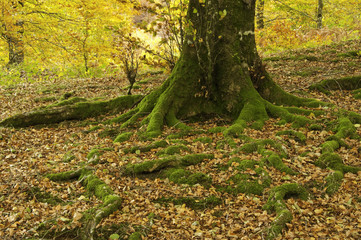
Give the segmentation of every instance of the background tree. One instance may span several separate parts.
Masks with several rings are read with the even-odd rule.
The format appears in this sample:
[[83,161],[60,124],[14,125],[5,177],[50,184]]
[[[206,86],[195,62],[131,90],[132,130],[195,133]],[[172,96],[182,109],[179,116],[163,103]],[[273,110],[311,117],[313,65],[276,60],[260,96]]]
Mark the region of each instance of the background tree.
[[257,25],[258,29],[263,29],[264,27],[264,0],[258,0],[257,3],[256,17]]
[[1,34],[2,38],[6,41],[8,48],[8,61],[7,65],[10,69],[11,66],[21,64],[24,60],[24,43],[23,39],[24,29],[24,23],[23,16],[24,14],[23,9],[24,5],[24,1],[2,1],[1,22],[2,25],[1,30]]
[[320,29],[322,28],[322,24],[323,12],[323,0],[318,0],[317,15],[317,28]]

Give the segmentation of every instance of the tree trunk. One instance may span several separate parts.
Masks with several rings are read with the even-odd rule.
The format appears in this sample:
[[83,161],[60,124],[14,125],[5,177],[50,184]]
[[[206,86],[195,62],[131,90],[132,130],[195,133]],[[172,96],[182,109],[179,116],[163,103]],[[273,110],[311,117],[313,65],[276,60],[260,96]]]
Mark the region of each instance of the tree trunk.
[[[23,41],[24,27],[24,22],[22,21],[17,21],[14,25],[16,29],[6,29],[9,28],[5,26],[5,29],[10,32],[8,33],[3,34],[4,39],[5,38],[8,45],[9,56],[9,60],[7,64],[8,68],[12,66],[17,65],[23,63],[24,59],[24,45]],[[12,2],[12,8],[17,9],[17,8],[21,8],[25,5],[23,1]]]
[[188,11],[188,18],[191,24],[180,58],[170,76],[161,87],[144,98],[135,111],[135,115],[130,114],[124,117],[130,118],[122,125],[125,127],[133,123],[142,115],[150,113],[144,122],[148,123],[147,134],[151,137],[161,134],[161,129],[164,123],[181,128],[186,128],[178,119],[205,113],[214,113],[231,117],[236,120],[229,130],[231,134],[242,131],[248,122],[252,122],[255,128],[261,128],[268,115],[287,118],[288,121],[301,120],[290,115],[287,111],[273,105],[270,102],[282,105],[294,105],[299,106],[307,103],[314,104],[312,100],[298,98],[285,92],[274,83],[265,70],[257,53],[254,28],[255,10],[255,0],[210,0],[206,1],[190,0]]
[[320,29],[322,28],[322,24],[323,12],[323,0],[318,0],[317,15],[317,28]]
[[258,0],[256,14],[257,24],[257,28],[259,29],[263,29],[264,27],[264,0]]

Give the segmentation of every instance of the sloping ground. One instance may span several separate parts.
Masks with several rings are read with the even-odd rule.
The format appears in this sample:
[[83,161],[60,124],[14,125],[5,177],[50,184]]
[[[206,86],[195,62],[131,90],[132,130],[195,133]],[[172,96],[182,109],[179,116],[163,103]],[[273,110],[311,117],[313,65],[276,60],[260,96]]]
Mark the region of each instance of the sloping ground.
[[[187,122],[195,131],[177,136],[174,129],[166,128],[163,135],[154,141],[164,140],[167,146],[144,150],[153,142],[139,140],[135,133],[127,141],[114,143],[117,125],[96,125],[101,118],[78,122],[67,122],[47,128],[0,129],[0,239],[75,239],[85,211],[101,204],[100,200],[89,194],[80,181],[54,182],[45,177],[46,174],[72,170],[86,164],[89,160],[93,161],[94,174],[107,184],[123,200],[120,209],[103,220],[99,225],[97,231],[99,239],[108,239],[112,233],[114,238],[125,239],[134,232],[138,232],[146,239],[263,239],[277,217],[275,212],[268,212],[263,209],[273,187],[289,183],[297,183],[305,187],[311,197],[306,201],[287,195],[284,201],[293,216],[293,220],[287,223],[279,239],[361,239],[361,173],[345,173],[338,191],[332,195],[326,194],[326,178],[334,173],[333,169],[317,167],[314,163],[322,154],[322,144],[334,133],[326,128],[326,123],[333,119],[331,112],[326,109],[326,114],[319,116],[321,129],[296,129],[307,138],[302,139],[276,133],[293,128],[288,124],[279,125],[277,119],[270,119],[261,131],[246,129],[243,134],[253,139],[271,139],[283,145],[282,150],[270,145],[265,146],[269,151],[282,151],[289,155],[281,160],[299,175],[288,174],[268,165],[263,166],[272,181],[264,189],[263,194],[257,195],[221,190],[226,188],[237,189],[237,176],[247,176],[247,182],[264,183],[259,172],[263,156],[257,152],[247,153],[239,150],[247,141],[246,137],[236,138],[228,142],[215,126],[228,126],[229,122],[218,118],[199,123]],[[350,91],[333,91],[331,97],[318,92],[308,92],[307,87],[314,82],[330,77],[334,78],[360,74],[360,57],[341,55],[357,49],[359,42],[350,42],[342,45],[311,49],[278,55],[267,62],[269,70],[282,87],[298,94],[307,95],[332,102],[344,108],[361,113],[361,100],[355,99]],[[2,119],[12,114],[53,102],[67,92],[75,91],[75,96],[90,98],[95,97],[109,98],[117,95],[124,84],[108,79],[90,79],[86,80],[60,80],[55,84],[31,84],[0,89],[1,103],[0,110]],[[162,178],[164,171],[137,176],[133,173],[125,175],[125,166],[160,159],[174,153],[183,156],[187,154],[213,154],[213,158],[203,160],[194,165],[187,166],[185,170],[202,177],[198,183],[170,177]],[[344,164],[361,167],[361,140],[345,138],[348,148],[342,146],[336,151],[342,158]],[[240,163],[236,158],[257,161],[256,168],[239,169]],[[144,76],[150,80],[142,86],[141,92],[159,83],[159,77]],[[357,134],[361,137],[361,127],[356,125]],[[298,59],[289,56],[304,56]],[[311,114],[308,118],[317,118]]]

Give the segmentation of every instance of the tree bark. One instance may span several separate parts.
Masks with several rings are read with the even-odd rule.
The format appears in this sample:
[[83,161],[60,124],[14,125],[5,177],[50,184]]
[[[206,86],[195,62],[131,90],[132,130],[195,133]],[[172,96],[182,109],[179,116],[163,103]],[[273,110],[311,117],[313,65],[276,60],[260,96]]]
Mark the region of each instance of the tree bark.
[[256,12],[256,14],[257,28],[259,29],[263,29],[264,27],[264,0],[258,0]]
[[269,115],[286,118],[290,121],[297,120],[285,110],[274,107],[271,103],[300,106],[305,104],[318,105],[314,100],[298,98],[285,92],[273,82],[265,70],[256,48],[254,26],[256,0],[209,0],[205,1],[189,0],[188,16],[190,22],[182,54],[170,76],[161,87],[147,96],[132,113],[126,116],[128,120],[122,125],[125,127],[135,122],[139,117],[150,113],[143,122],[147,123],[147,134],[151,137],[161,134],[161,129],[164,123],[180,128],[187,128],[179,119],[200,114],[214,113],[232,117],[235,121],[233,125],[229,130],[231,134],[242,131],[248,122],[252,122],[256,128],[261,128]]
[[[7,29],[10,28],[5,25],[6,32],[7,30],[9,33],[2,34],[8,44],[9,58],[7,65],[9,67],[20,64],[24,61],[24,45],[23,41],[24,27],[23,29],[24,22],[22,21],[16,21],[16,22],[13,26],[17,29]],[[12,3],[12,8],[16,9],[18,7],[22,8],[24,5],[23,1],[17,1]]]
[[324,8],[323,1],[324,0],[318,0],[317,15],[317,28],[320,29],[322,28],[323,10],[323,6]]

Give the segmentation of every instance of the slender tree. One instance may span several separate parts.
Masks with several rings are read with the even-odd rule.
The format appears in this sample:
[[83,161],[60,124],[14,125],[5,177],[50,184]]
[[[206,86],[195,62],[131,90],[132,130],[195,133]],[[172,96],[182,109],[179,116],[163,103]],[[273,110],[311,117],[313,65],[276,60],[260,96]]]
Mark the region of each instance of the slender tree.
[[323,13],[323,9],[324,5],[323,4],[323,0],[318,0],[317,15],[317,28],[320,29],[322,28]]

